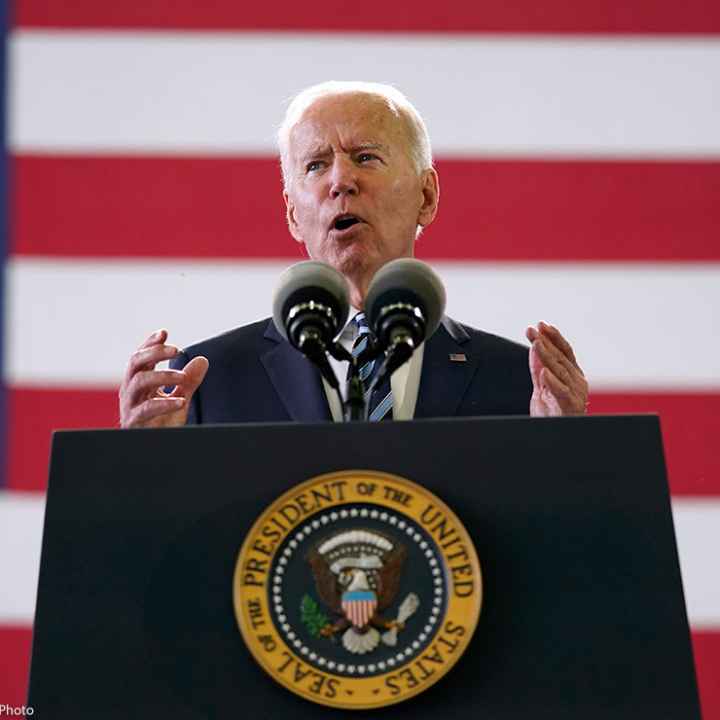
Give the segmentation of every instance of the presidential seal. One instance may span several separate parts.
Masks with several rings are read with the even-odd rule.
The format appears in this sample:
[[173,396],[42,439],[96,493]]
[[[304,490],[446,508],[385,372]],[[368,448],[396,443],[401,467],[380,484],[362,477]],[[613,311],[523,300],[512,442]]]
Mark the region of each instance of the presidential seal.
[[452,668],[469,644],[479,616],[482,597],[481,571],[472,540],[456,516],[443,502],[422,487],[403,478],[383,473],[357,470],[323,475],[298,485],[277,499],[258,519],[244,541],[236,563],[233,588],[235,612],[242,636],[256,661],[278,682],[302,697],[321,704],[344,709],[369,709],[403,701],[430,687]]

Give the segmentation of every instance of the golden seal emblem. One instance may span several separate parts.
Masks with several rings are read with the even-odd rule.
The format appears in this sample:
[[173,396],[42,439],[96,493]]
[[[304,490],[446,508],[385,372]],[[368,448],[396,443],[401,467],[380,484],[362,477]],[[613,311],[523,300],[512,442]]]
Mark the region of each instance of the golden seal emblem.
[[307,481],[286,492],[261,514],[245,539],[236,562],[233,586],[235,613],[242,636],[253,657],[277,682],[300,696],[317,703],[342,709],[368,709],[401,702],[422,692],[446,675],[469,645],[479,617],[482,598],[481,569],[471,538],[455,514],[438,498],[419,485],[401,477],[373,471],[356,470],[326,474]]

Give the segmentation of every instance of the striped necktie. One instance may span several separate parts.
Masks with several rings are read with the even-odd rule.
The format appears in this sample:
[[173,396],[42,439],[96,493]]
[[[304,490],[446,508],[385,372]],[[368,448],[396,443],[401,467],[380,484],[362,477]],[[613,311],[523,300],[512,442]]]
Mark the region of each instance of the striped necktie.
[[[368,407],[368,420],[374,422],[392,418],[392,412],[393,398],[389,378],[373,392]],[[356,359],[367,347],[371,336],[371,332],[364,313],[359,311],[353,319],[357,332],[352,349],[352,354]],[[382,364],[382,357],[378,357],[363,364],[359,369],[359,375],[362,382],[366,401],[368,401],[368,390]]]

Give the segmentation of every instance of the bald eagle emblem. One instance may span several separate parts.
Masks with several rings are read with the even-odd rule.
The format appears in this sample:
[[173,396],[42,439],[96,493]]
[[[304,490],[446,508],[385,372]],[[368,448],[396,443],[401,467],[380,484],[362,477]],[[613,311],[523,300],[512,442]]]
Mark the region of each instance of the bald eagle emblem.
[[392,606],[399,590],[402,571],[407,553],[404,546],[375,531],[359,529],[341,532],[319,543],[306,556],[311,567],[318,596],[334,617],[329,620],[308,595],[303,600],[303,615],[305,624],[312,633],[332,639],[341,634],[343,647],[351,653],[363,654],[373,651],[381,642],[390,646],[396,645],[398,632],[402,631],[408,618],[418,609],[419,599],[415,593],[408,594],[401,604],[395,619],[387,619],[381,614]]

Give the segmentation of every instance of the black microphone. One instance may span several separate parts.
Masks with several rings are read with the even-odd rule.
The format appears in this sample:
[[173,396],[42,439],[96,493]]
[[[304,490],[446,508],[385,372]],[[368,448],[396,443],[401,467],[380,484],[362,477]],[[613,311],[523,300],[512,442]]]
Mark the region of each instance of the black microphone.
[[327,358],[327,352],[332,350],[334,340],[346,323],[349,310],[349,296],[347,283],[343,275],[330,266],[318,261],[304,261],[291,266],[280,277],[273,299],[273,321],[279,333],[316,365],[332,387],[337,390],[339,383]]
[[440,279],[427,264],[412,258],[402,258],[387,263],[378,271],[370,284],[365,302],[366,317],[380,347],[386,351],[386,358],[372,385],[379,385],[398,368],[411,357],[416,348],[437,329],[444,312],[446,301],[445,289]]

